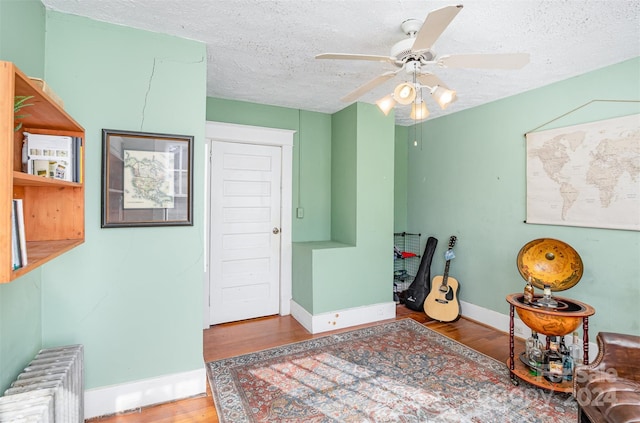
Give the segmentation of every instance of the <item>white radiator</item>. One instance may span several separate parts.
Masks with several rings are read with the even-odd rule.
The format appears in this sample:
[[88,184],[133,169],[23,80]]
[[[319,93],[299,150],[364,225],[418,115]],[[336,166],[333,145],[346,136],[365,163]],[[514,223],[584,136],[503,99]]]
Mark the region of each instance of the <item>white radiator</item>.
[[23,423],[82,423],[84,419],[83,405],[84,389],[83,360],[83,346],[79,345],[42,349],[32,361],[5,392],[4,396],[0,397],[0,422]]

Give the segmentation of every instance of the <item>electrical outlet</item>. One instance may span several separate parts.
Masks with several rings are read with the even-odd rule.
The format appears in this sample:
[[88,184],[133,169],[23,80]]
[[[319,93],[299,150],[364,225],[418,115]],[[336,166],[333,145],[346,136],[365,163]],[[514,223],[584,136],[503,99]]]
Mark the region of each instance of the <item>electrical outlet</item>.
[[296,207],[296,216],[298,219],[302,219],[304,216],[304,209],[302,207],[298,207],[297,209]]

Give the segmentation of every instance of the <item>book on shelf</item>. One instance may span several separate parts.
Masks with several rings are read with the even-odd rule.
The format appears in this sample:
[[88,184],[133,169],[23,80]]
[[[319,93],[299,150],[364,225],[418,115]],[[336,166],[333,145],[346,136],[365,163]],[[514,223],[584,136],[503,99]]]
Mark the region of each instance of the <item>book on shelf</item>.
[[74,182],[82,182],[81,167],[82,169],[82,137],[36,134],[24,132],[23,163],[25,172],[34,175],[50,178]]
[[17,222],[14,204],[12,204],[11,213],[11,230],[12,252],[12,269],[14,270],[18,269],[22,266],[21,261],[21,257],[19,247],[19,243],[17,227]]
[[74,151],[73,149],[74,167],[73,165],[74,173],[74,181],[81,183],[83,182],[83,162],[82,164],[83,156],[83,141],[82,137],[73,137],[73,143]]
[[22,199],[13,199],[12,203],[12,265],[14,270],[25,266],[28,264],[26,243],[24,221],[24,212]]

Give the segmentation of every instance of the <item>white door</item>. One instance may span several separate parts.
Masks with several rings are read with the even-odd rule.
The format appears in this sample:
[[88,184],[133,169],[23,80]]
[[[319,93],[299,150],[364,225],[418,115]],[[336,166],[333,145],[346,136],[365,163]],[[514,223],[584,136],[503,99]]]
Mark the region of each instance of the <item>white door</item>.
[[281,147],[212,141],[211,185],[210,292],[210,325],[276,314],[280,311],[279,297],[280,283]]

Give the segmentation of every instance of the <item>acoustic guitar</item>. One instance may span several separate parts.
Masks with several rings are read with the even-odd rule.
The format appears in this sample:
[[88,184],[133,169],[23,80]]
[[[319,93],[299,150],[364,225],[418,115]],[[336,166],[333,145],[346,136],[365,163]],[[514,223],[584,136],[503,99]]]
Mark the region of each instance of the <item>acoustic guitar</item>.
[[427,315],[435,320],[443,322],[452,322],[456,320],[460,317],[460,305],[457,297],[459,289],[459,284],[457,280],[449,275],[450,262],[455,256],[453,249],[457,240],[456,236],[451,236],[449,242],[448,249],[445,253],[446,264],[443,276],[435,276],[432,281],[430,292],[424,302],[424,310]]

